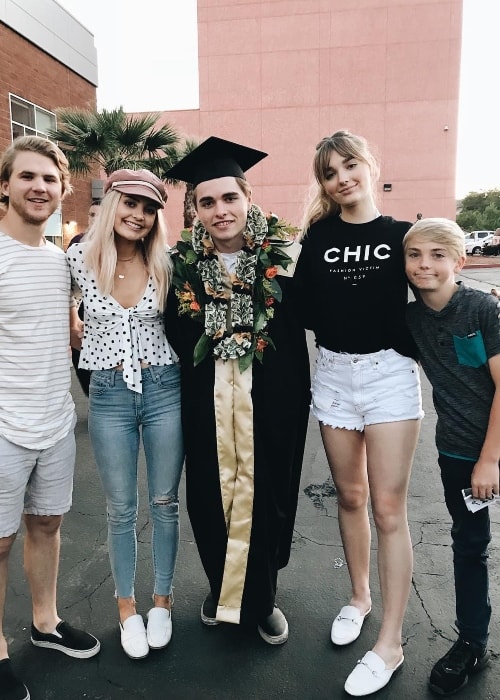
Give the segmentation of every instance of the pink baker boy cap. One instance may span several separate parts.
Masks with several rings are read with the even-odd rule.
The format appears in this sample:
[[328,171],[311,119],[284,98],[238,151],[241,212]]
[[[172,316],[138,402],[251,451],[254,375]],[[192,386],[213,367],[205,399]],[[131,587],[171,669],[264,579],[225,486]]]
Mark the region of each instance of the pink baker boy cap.
[[151,172],[145,169],[136,170],[126,169],[121,169],[112,173],[107,180],[104,187],[104,192],[117,191],[121,193],[145,197],[152,201],[158,208],[164,208],[165,202],[168,196],[163,182],[155,175]]

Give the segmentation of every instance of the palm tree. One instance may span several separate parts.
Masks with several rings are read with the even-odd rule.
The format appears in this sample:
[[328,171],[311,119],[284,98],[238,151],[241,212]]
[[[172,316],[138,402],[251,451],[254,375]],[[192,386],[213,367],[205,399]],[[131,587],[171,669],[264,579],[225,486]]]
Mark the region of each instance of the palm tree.
[[[65,108],[57,111],[58,127],[47,134],[51,139],[56,140],[68,159],[70,171],[74,174],[84,176],[97,169],[102,170],[108,175],[115,170],[123,168],[135,169],[146,168],[150,170],[173,186],[180,186],[185,184],[167,177],[166,172],[175,164],[199,145],[198,141],[188,138],[180,145],[180,139],[174,128],[167,124],[155,129],[160,114],[150,113],[136,117],[128,115],[120,108],[113,110],[96,111]],[[192,226],[195,215],[192,186],[186,183],[186,192],[184,202],[184,227],[188,228]]]
[[[193,196],[194,192],[194,188],[190,183],[186,183],[170,178],[163,176],[170,185],[179,186],[185,185],[186,190],[184,200],[184,207],[183,220],[184,228],[191,228],[193,224],[196,214]],[[177,161],[179,161],[199,146],[200,142],[190,138],[186,138],[183,145],[177,151]]]
[[146,168],[160,176],[180,159],[178,149],[179,137],[176,131],[168,124],[155,128],[160,115],[152,113],[135,117],[124,112],[123,107],[112,110],[93,111],[68,108],[57,110],[58,128],[50,131],[49,138],[56,140],[68,159],[70,171],[76,175],[86,175],[96,168],[102,169],[108,175],[115,170],[123,168],[135,169]]

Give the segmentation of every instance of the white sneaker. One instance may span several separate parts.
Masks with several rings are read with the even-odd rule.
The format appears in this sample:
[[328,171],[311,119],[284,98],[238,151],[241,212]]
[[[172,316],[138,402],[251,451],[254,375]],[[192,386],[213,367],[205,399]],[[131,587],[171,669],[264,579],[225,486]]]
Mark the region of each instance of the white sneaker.
[[172,634],[172,620],[170,610],[160,607],[153,607],[147,614],[148,621],[147,626],[147,641],[150,648],[155,649],[160,649],[166,647],[170,641]]
[[120,623],[121,641],[122,648],[128,657],[132,659],[141,659],[146,657],[149,652],[149,647],[147,639],[145,626],[141,615],[136,614],[127,618],[124,623]]
[[371,606],[365,614],[362,614],[359,609],[354,606],[349,605],[343,607],[338,615],[333,622],[331,630],[331,642],[337,645],[347,645],[353,642],[359,637],[364,620],[368,616],[371,611]]

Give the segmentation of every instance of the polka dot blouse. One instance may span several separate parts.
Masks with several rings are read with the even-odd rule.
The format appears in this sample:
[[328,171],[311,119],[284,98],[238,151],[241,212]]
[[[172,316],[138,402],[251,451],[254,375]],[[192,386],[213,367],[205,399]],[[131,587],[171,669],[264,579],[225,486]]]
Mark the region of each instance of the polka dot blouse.
[[162,316],[159,310],[156,292],[152,278],[149,278],[141,300],[134,307],[124,308],[110,295],[104,296],[100,293],[92,273],[87,270],[83,258],[86,243],[78,243],[71,246],[66,254],[74,286],[81,290],[85,313],[85,327],[79,366],[87,370],[110,369],[122,364],[124,379],[129,389],[142,394],[141,377],[141,361],[156,366],[164,366],[177,361],[175,354],[170,347],[165,335]]

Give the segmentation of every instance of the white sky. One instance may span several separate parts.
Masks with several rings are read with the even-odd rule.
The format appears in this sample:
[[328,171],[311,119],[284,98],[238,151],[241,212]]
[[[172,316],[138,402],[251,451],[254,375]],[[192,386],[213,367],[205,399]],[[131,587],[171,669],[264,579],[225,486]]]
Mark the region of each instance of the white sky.
[[[141,0],[132,12],[129,3],[115,0],[56,0],[93,33],[98,54],[99,84],[97,94],[98,108],[115,108],[122,105],[126,111],[154,111],[198,108],[198,86],[196,0]],[[457,183],[456,194],[460,198],[470,191],[500,187],[500,52],[499,48],[500,0],[464,0],[464,21],[458,143]],[[144,65],[149,65],[148,74],[144,73]]]
[[122,105],[127,112],[140,111],[161,111],[198,108],[198,56],[197,33],[197,0],[138,0],[134,3],[117,0],[56,0],[62,6],[93,33],[98,59],[98,83],[97,96],[98,108],[114,109]]

